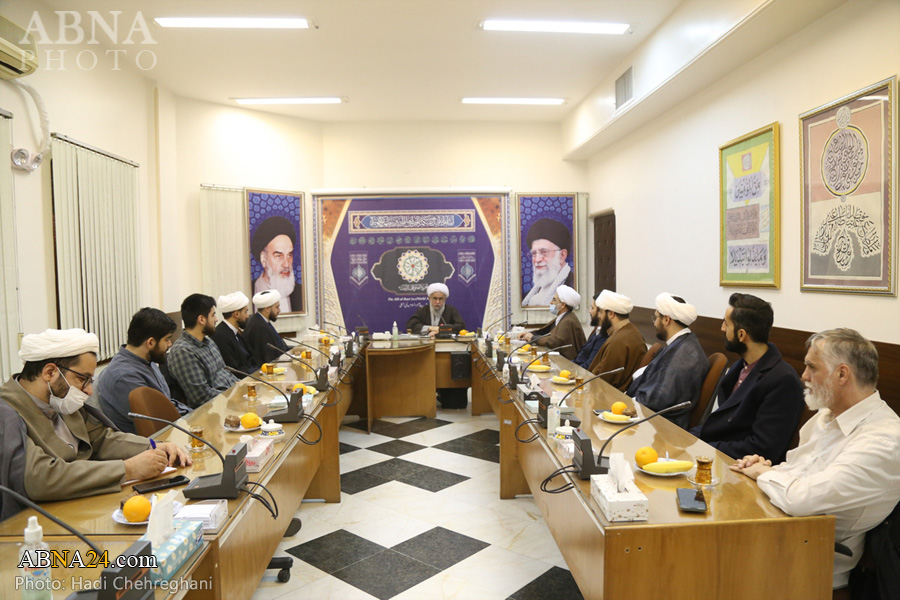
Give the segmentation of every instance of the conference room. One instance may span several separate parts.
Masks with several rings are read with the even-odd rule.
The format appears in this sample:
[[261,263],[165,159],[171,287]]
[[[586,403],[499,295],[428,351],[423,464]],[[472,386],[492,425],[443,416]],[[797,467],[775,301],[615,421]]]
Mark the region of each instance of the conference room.
[[[881,554],[864,549],[890,532],[882,524],[900,499],[896,429],[900,322],[897,318],[897,74],[900,69],[900,4],[895,0],[553,2],[375,0],[196,4],[27,0],[0,3],[0,139],[11,151],[0,171],[0,366],[3,424],[0,483],[82,532],[93,546],[5,491],[0,497],[0,596],[23,598],[26,581],[52,581],[56,599],[100,585],[103,568],[58,564],[39,576],[23,570],[20,552],[31,542],[72,553],[147,554],[166,563],[145,573],[154,597],[229,598],[877,598]],[[141,494],[153,512],[125,518],[133,481],[186,478]],[[819,472],[808,448],[827,436],[827,489],[791,481]],[[850,483],[828,471],[859,449]],[[186,539],[171,558],[159,549],[175,528]],[[123,443],[113,455],[99,451],[101,434]]]

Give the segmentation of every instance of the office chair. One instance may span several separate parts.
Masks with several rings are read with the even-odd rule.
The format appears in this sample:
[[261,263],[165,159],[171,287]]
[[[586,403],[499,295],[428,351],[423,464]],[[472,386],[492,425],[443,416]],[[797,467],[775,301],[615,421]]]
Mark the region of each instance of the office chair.
[[638,369],[642,368],[647,366],[664,346],[663,341],[655,343],[647,350],[639,364]]
[[[12,489],[21,495],[27,497],[24,485],[24,474],[26,446],[26,427],[24,421],[16,411],[4,401],[0,400],[0,456],[0,484]],[[17,500],[4,492],[0,492],[0,520],[3,520],[26,508]]]
[[[182,417],[174,404],[161,392],[155,389],[147,387],[137,387],[129,393],[129,405],[132,412],[143,414],[172,421],[176,421]],[[137,434],[148,438],[167,425],[163,423],[137,418],[133,420]]]

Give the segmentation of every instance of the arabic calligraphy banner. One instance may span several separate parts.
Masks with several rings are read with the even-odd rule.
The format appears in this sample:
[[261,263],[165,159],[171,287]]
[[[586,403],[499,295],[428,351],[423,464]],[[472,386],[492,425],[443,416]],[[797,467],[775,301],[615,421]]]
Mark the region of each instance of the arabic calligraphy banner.
[[509,312],[507,254],[504,241],[508,207],[508,196],[495,194],[464,194],[438,195],[406,194],[402,195],[319,195],[314,198],[318,303],[317,318],[319,322],[339,325],[352,331],[355,326],[367,326],[373,331],[388,331],[395,320],[401,330],[416,310],[427,303],[426,288],[432,283],[444,283],[450,290],[448,303],[458,310],[470,330],[501,318]]
[[779,165],[779,123],[774,123],[720,146],[720,208],[721,212],[720,285],[731,286],[780,287],[779,227],[779,198],[780,188]]

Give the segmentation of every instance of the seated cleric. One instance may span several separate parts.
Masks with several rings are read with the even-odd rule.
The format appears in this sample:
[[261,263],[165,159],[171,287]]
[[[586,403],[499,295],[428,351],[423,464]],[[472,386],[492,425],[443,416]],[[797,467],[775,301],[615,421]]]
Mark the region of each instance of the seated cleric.
[[415,334],[423,334],[426,329],[432,337],[438,332],[440,325],[449,325],[455,334],[465,328],[465,324],[460,314],[456,308],[446,303],[449,293],[449,289],[444,283],[433,283],[428,286],[426,291],[429,303],[419,308],[406,323],[406,329]]
[[19,354],[24,362],[23,370],[0,387],[0,398],[17,412],[26,425],[24,480],[26,493],[34,501],[54,501],[120,491],[122,483],[129,480],[152,478],[160,474],[167,466],[192,464],[184,450],[174,443],[162,442],[153,447],[147,438],[117,431],[103,424],[107,420],[97,409],[85,404],[92,388],[99,344],[97,336],[81,329],[53,330],[24,336]]
[[748,455],[738,460],[730,468],[754,479],[773,504],[792,516],[835,515],[835,541],[847,545],[853,555],[834,554],[833,587],[839,590],[847,585],[850,573],[862,555],[866,533],[889,515],[900,500],[900,417],[881,399],[878,389],[878,353],[873,344],[853,329],[834,329],[814,334],[808,339],[803,376],[806,405],[817,412],[801,427],[798,446],[788,452],[784,462],[777,464],[761,455]]
[[565,347],[560,349],[559,354],[572,361],[578,354],[585,342],[584,330],[577,316],[574,312],[580,305],[581,297],[575,290],[566,285],[559,285],[550,302],[550,312],[556,314],[556,318],[543,327],[532,332],[519,333],[518,339],[524,340],[533,344],[550,348]]

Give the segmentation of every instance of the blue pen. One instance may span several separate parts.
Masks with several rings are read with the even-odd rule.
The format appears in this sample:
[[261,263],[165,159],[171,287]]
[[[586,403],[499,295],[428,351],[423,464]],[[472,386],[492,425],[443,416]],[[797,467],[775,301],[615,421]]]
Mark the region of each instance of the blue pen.
[[157,447],[155,440],[151,438],[149,441],[150,441],[151,448],[155,450]]

